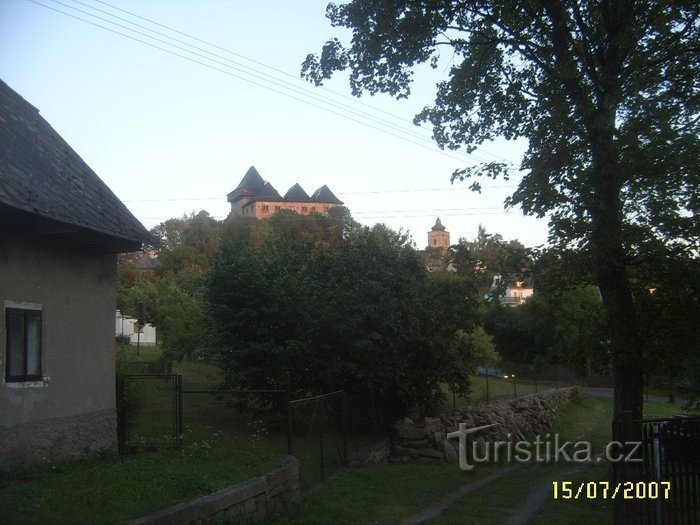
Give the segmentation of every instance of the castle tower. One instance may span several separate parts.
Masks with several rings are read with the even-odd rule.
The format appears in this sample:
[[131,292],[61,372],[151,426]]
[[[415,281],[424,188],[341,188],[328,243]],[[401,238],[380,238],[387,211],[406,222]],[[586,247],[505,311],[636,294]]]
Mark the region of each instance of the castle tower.
[[443,254],[446,253],[450,245],[450,235],[438,217],[435,224],[428,233],[428,246],[431,248],[439,248]]

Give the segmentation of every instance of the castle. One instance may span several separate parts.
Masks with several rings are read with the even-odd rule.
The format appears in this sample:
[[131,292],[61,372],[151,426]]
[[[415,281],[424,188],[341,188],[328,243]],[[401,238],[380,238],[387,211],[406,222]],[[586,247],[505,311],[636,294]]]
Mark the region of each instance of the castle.
[[290,210],[302,215],[319,214],[327,216],[331,208],[343,206],[343,202],[338,199],[326,185],[322,186],[309,196],[298,183],[293,185],[282,198],[270,182],[265,182],[254,166],[251,166],[237,187],[227,195],[227,201],[231,203],[231,216],[245,216],[263,219],[271,216],[280,210]]

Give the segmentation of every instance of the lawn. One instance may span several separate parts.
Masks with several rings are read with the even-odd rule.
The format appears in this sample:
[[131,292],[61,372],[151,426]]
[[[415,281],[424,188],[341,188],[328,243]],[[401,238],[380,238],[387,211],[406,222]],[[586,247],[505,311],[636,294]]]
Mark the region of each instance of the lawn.
[[487,380],[485,376],[481,375],[474,375],[469,378],[471,385],[471,394],[469,400],[459,396],[453,396],[452,392],[447,385],[443,385],[443,393],[445,394],[446,400],[444,408],[450,410],[457,408],[461,408],[471,404],[480,403],[493,400],[511,398],[515,395],[519,396],[543,391],[554,387],[554,385],[549,382],[518,381],[516,377],[515,388],[512,380],[495,377],[488,377],[488,397],[487,394]]
[[[184,501],[205,495],[262,474],[279,464],[278,456],[286,452],[286,435],[273,432],[265,433],[250,414],[237,414],[225,401],[208,394],[194,394],[184,402],[185,446],[183,451],[165,450],[122,456],[111,454],[59,464],[48,463],[28,469],[0,475],[0,523],[120,523]],[[172,435],[172,384],[160,379],[151,381],[134,379],[135,385],[131,393],[138,401],[132,428],[132,434],[145,440]],[[212,389],[222,381],[218,367],[202,362],[173,363],[173,373],[182,373],[185,389]],[[119,349],[119,366],[136,374],[152,373],[159,360],[162,351],[157,347],[141,347],[138,354],[133,346]]]
[[107,455],[60,464],[47,463],[36,467],[1,475],[0,480],[0,523],[25,524],[108,524],[121,523],[178,503],[196,498],[244,481],[270,470],[280,463],[267,455],[244,452],[220,454],[217,448],[216,438],[210,440],[194,443],[181,452],[168,451],[144,453],[128,456]]
[[[287,453],[287,419],[284,393],[264,395],[262,400],[250,405],[242,402],[252,399],[249,394],[224,393],[218,391],[223,379],[222,371],[214,365],[201,360],[176,362],[172,363],[172,374],[182,374],[182,401],[183,441],[185,445],[208,440],[214,435],[218,436],[217,450],[222,454],[244,450],[276,456]],[[329,401],[329,406],[315,402],[295,404],[293,408],[293,438],[294,454],[300,462],[301,469],[300,480],[304,490],[321,481],[321,426],[323,430],[324,475],[327,476],[341,467],[345,444],[340,430],[341,418],[340,396]],[[172,381],[149,377],[137,377],[129,380],[129,394],[136,402],[136,408],[130,417],[129,438],[131,443],[172,443],[176,434],[173,425],[173,388]],[[142,347],[138,356],[132,346],[126,349],[131,368],[137,373],[151,372],[142,368],[158,362],[161,350],[157,347]],[[354,434],[348,438],[348,448],[351,453],[356,443]]]
[[[454,464],[437,464],[385,465],[344,471],[340,478],[307,498],[302,503],[267,521],[271,525],[305,525],[331,523],[344,524],[395,524],[439,502],[441,498],[465,484],[502,469],[502,465],[479,466],[470,472],[463,472]],[[605,463],[580,466],[563,463],[536,465],[519,465],[496,480],[458,500],[439,516],[428,522],[435,525],[458,524],[500,524],[506,521],[534,488],[551,479],[581,481],[601,480],[607,478],[609,466]],[[612,399],[582,397],[558,414],[550,433],[560,433],[562,440],[591,440],[594,454],[601,451],[610,438],[612,409]],[[600,500],[551,500],[551,493],[544,502],[534,513],[530,524],[581,524],[596,523],[600,525],[611,523],[611,508],[608,502]],[[678,408],[662,404],[646,403],[645,408],[646,417],[666,417],[678,413]]]

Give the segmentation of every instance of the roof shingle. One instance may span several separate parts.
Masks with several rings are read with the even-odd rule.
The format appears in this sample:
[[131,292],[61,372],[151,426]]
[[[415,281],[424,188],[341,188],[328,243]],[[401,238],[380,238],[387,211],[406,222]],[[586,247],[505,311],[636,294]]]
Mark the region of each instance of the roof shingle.
[[39,111],[25,100],[0,79],[0,204],[37,216],[89,230],[113,239],[122,246],[139,247],[142,242],[156,241],[108,187],[51,126],[40,116]]

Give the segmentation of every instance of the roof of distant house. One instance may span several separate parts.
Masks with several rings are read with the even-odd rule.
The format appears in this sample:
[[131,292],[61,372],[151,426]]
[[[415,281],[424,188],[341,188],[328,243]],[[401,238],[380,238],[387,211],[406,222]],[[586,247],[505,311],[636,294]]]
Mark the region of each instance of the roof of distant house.
[[269,182],[265,182],[253,165],[251,166],[235,189],[227,195],[228,202],[235,202],[245,197],[249,198],[250,202],[259,201],[286,202],[311,202],[329,204],[343,204],[326,185],[316,190],[311,197],[306,192],[298,183],[294,184],[283,197],[276,190]]
[[97,243],[116,251],[127,251],[140,249],[142,242],[157,242],[109,188],[40,114],[38,110],[0,79],[0,210],[15,222],[45,234],[51,233],[83,242]]

